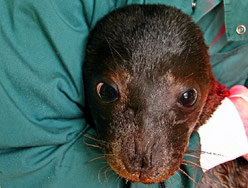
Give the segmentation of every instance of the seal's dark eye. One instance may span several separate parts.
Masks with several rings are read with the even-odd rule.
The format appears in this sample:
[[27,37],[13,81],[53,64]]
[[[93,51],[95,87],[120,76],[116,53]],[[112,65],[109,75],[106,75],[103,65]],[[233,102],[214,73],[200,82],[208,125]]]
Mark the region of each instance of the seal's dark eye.
[[195,89],[191,89],[187,91],[182,94],[179,100],[179,103],[185,107],[191,107],[196,103],[197,97],[197,91]]
[[100,97],[103,102],[105,102],[109,103],[114,101],[118,99],[119,97],[119,93],[117,89],[103,82],[99,82],[96,87],[97,93],[99,97]]

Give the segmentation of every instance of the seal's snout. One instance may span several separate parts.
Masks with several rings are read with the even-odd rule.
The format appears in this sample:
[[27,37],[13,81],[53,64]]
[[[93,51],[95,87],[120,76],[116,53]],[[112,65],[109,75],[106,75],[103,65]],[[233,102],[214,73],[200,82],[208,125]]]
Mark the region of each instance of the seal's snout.
[[[183,154],[186,148],[188,141],[189,128],[185,125],[181,124],[176,125],[171,122],[174,122],[174,118],[171,119],[170,124],[168,119],[165,125],[163,120],[161,123],[162,115],[157,118],[152,118],[147,111],[145,107],[143,110],[139,110],[140,114],[136,114],[135,118],[130,118],[126,116],[122,118],[123,122],[117,121],[114,127],[109,128],[106,138],[109,144],[105,151],[108,155],[107,161],[114,171],[115,171],[121,176],[132,182],[141,182],[147,184],[149,184],[163,181],[173,175],[176,170],[178,170],[183,158]],[[118,117],[126,113],[119,112]],[[169,128],[173,125],[173,129]],[[146,115],[142,114],[146,112]]]
[[[126,178],[133,182],[142,182],[148,184],[162,181],[172,175],[175,169],[173,168],[179,168],[178,157],[180,158],[182,156],[178,156],[174,162],[172,159],[172,153],[174,152],[170,152],[166,148],[165,139],[157,136],[152,134],[142,134],[147,136],[143,138],[138,134],[124,141],[123,142],[121,153],[125,153],[124,155],[120,155],[120,163],[122,163],[126,172],[122,175]],[[175,165],[166,165],[170,161]]]

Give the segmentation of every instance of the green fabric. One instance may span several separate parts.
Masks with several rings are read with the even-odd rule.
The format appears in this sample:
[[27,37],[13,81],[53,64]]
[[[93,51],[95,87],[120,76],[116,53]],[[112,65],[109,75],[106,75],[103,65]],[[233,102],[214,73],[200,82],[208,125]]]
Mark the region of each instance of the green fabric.
[[[227,10],[225,0],[225,5],[216,3],[215,1],[211,4],[215,4],[215,8],[209,12],[208,8],[208,13],[199,20],[193,16],[202,29],[206,43],[209,47],[210,58],[214,74],[219,81],[223,84],[230,88],[231,86],[239,84],[244,85],[246,80],[247,80],[248,74],[248,31],[243,35],[238,35],[236,32],[236,26],[243,24],[248,28],[248,15],[247,11],[240,12],[238,7],[239,5],[241,10],[248,8],[248,1],[237,0],[232,2]],[[229,36],[224,34],[215,43],[215,40],[221,32],[221,28],[225,28],[227,32],[232,31],[232,35]],[[229,17],[229,22],[234,24],[231,26],[226,24],[225,22],[227,14],[231,14],[229,10],[232,10],[233,15]],[[236,5],[231,8],[229,7],[234,4]],[[203,6],[207,8],[207,5]]]
[[[59,188],[68,187],[117,187],[117,183],[124,184],[110,171],[106,171],[105,161],[97,160],[90,162],[91,159],[98,157],[102,153],[85,146],[83,134],[87,132],[94,134],[85,122],[84,115],[84,98],[82,78],[82,66],[86,41],[90,31],[98,20],[115,8],[134,3],[160,3],[178,7],[188,14],[192,15],[193,19],[201,26],[207,44],[211,45],[221,26],[224,22],[224,14],[233,14],[234,16],[228,15],[227,26],[229,32],[228,37],[222,36],[215,45],[210,47],[211,62],[213,66],[213,70],[218,79],[229,87],[235,84],[244,84],[248,74],[248,48],[247,33],[240,37],[234,32],[237,24],[248,24],[247,7],[248,1],[225,1],[225,7],[217,0],[197,0],[197,6],[194,13],[191,8],[191,1],[177,0],[84,0],[65,1],[59,0],[0,0],[0,144],[0,184],[1,188],[30,187]],[[198,148],[199,139],[196,133],[190,142],[190,147]],[[166,183],[169,187],[173,181],[172,187],[179,187],[176,176]],[[195,186],[183,176],[181,181],[188,187]],[[143,184],[133,184],[132,187],[143,187]],[[201,173],[198,171],[196,181],[200,179]],[[192,175],[193,169],[185,169]],[[156,187],[159,185],[151,185],[147,187]],[[244,11],[237,14],[238,9]],[[109,179],[105,178],[105,170]],[[228,11],[232,9],[235,13]],[[236,7],[240,5],[240,9]]]
[[225,8],[225,16],[226,32],[228,40],[236,41],[246,39],[247,41],[248,37],[248,34],[241,35],[237,34],[236,29],[237,26],[243,24],[241,25],[245,25],[246,28],[248,28],[247,21],[247,8],[248,4],[247,1],[239,0],[224,0]]

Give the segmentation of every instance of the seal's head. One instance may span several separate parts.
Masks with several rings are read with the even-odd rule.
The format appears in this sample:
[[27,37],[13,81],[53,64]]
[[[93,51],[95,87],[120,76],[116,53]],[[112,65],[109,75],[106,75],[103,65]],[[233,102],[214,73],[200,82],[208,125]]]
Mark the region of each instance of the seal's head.
[[173,175],[180,165],[190,137],[193,131],[209,117],[219,103],[218,97],[215,96],[216,82],[212,75],[206,46],[199,27],[189,17],[177,9],[160,5],[132,5],[115,11],[103,18],[93,30],[88,43],[84,67],[84,75],[87,98],[99,137],[105,141],[104,150],[108,164],[121,176],[133,182],[153,183],[162,181]]

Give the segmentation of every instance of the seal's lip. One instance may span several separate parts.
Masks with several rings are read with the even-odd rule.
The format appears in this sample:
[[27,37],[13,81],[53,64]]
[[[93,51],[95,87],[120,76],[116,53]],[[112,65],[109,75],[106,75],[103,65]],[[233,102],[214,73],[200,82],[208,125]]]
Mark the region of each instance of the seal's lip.
[[157,176],[152,177],[143,172],[142,173],[142,169],[141,171],[135,174],[134,176],[134,173],[130,179],[129,177],[125,179],[128,179],[128,181],[133,182],[137,182],[147,184],[152,184],[161,182],[169,178],[170,177],[169,175],[165,176]]

